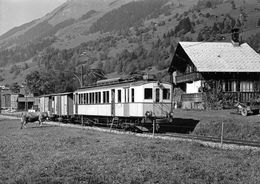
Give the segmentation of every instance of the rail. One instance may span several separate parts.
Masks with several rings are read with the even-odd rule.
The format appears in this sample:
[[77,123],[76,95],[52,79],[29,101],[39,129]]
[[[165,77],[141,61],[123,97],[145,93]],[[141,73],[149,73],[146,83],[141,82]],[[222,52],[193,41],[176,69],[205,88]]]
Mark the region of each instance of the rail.
[[[202,136],[196,135],[192,135],[172,133],[166,133],[165,136],[178,138],[185,139],[193,140],[206,141],[210,142],[219,143],[221,142],[221,138],[213,137]],[[241,146],[248,146],[253,147],[260,148],[260,142],[258,141],[239,140],[237,139],[225,139],[227,138],[223,139],[223,144],[231,144]]]

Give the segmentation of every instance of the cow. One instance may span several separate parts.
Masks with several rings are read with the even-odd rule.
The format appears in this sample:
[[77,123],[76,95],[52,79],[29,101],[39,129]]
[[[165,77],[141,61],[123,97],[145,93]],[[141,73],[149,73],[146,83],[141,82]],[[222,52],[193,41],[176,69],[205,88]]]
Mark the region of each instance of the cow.
[[41,126],[42,126],[42,122],[46,120],[48,120],[48,113],[46,112],[25,112],[27,113],[22,113],[21,118],[21,129],[26,128],[26,124],[30,122],[34,122],[38,121],[40,125]]

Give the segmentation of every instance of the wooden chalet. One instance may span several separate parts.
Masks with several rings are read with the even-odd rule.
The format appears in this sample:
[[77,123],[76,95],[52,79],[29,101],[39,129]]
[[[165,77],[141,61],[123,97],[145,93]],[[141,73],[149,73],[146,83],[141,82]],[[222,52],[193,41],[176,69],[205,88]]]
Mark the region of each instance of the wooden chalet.
[[241,102],[247,102],[255,96],[260,94],[260,55],[253,50],[247,43],[239,44],[238,39],[232,39],[232,42],[227,43],[221,42],[179,42],[175,52],[168,72],[171,74],[174,86],[180,88],[183,92],[180,97],[183,108],[197,108],[196,104],[203,102],[203,88],[207,87],[209,81],[214,81],[219,92],[224,93],[232,93],[236,99]]

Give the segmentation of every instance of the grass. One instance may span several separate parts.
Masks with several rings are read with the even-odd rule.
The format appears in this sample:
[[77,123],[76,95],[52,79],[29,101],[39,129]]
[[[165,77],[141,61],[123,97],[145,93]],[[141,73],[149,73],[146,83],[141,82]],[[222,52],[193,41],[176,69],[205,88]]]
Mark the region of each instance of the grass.
[[38,124],[29,124],[27,129],[20,130],[20,125],[16,122],[19,120],[0,120],[0,181],[3,183],[251,183],[260,183],[260,152],[244,151],[233,151],[209,148],[196,144],[181,142],[142,138],[129,135],[117,135],[95,131],[49,126],[46,125],[40,128]]
[[[222,121],[224,124],[224,138],[236,139],[245,140],[260,141],[260,127],[259,114],[254,115],[250,115],[246,117],[235,113],[236,109],[226,110],[206,111],[186,110],[182,110],[178,109],[174,111],[174,117],[179,118],[183,120],[187,119],[196,120],[199,122],[196,126],[192,133],[193,134],[207,136],[220,137],[221,133],[221,127]],[[178,124],[183,125],[183,121]]]

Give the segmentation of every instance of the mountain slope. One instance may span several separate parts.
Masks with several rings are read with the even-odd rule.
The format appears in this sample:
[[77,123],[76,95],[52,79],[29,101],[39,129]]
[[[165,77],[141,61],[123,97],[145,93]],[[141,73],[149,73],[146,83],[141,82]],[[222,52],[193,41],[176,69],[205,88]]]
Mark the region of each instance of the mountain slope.
[[[168,66],[170,57],[174,50],[177,42],[180,40],[187,41],[230,41],[230,29],[235,26],[239,26],[243,32],[243,40],[249,42],[256,50],[260,52],[259,38],[260,26],[260,4],[259,0],[251,0],[248,2],[238,0],[133,0],[68,0],[68,1],[45,16],[32,22],[13,29],[1,36],[0,37],[0,66],[11,65],[31,59],[33,63],[36,63],[43,70],[60,70],[59,66],[63,65],[71,67],[76,71],[81,65],[93,68],[99,68],[105,70],[106,74],[111,76],[120,75],[126,75],[133,72],[146,70],[146,72],[157,73],[158,77],[163,77]],[[0,72],[0,80],[2,77],[2,84],[6,82],[5,76],[9,78],[11,76]],[[25,80],[22,76],[13,72],[12,78],[15,79]]]

